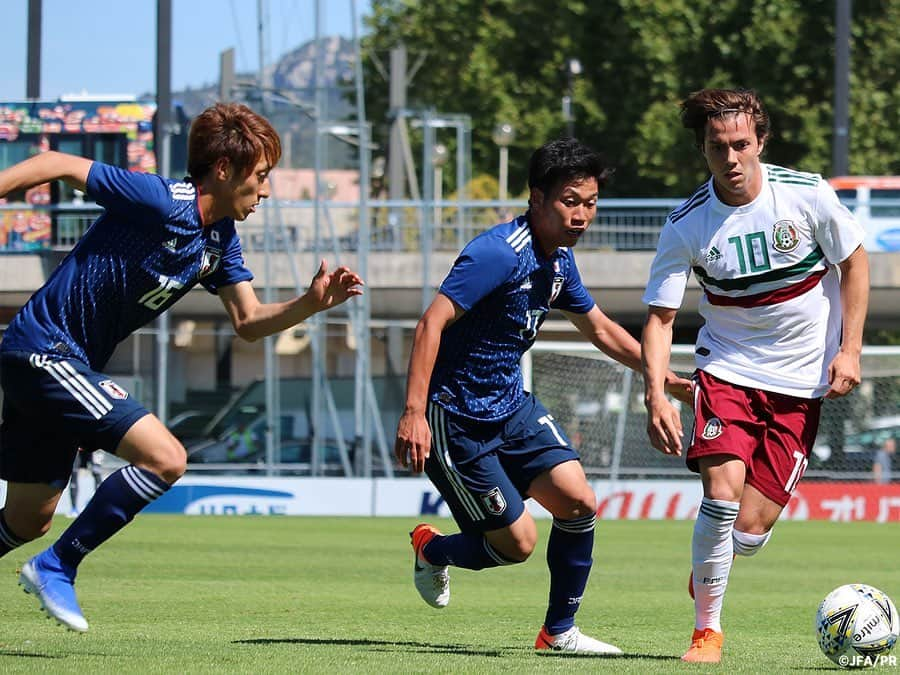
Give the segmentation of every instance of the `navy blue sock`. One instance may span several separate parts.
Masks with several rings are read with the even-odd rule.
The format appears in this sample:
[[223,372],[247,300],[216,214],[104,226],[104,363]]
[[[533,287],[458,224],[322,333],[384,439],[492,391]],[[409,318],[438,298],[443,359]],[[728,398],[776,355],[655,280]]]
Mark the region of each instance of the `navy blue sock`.
[[0,557],[14,549],[26,543],[27,540],[22,539],[13,533],[9,528],[5,520],[4,513],[4,509],[0,509]]
[[504,557],[490,545],[483,535],[477,534],[458,533],[453,535],[437,535],[423,548],[423,552],[428,562],[435,565],[450,565],[468,569],[477,570],[511,564],[515,562]]
[[547,550],[547,560],[550,573],[550,584],[549,603],[544,625],[549,634],[554,635],[564,632],[574,625],[574,617],[579,607],[586,587],[592,564],[592,555],[594,536],[595,515],[593,513],[584,517],[565,521],[554,519]]
[[54,544],[53,548],[60,560],[72,566],[77,566],[86,555],[112,536],[133,519],[138,512],[169,489],[170,485],[157,475],[130,464],[109,475],[101,484],[82,512]]

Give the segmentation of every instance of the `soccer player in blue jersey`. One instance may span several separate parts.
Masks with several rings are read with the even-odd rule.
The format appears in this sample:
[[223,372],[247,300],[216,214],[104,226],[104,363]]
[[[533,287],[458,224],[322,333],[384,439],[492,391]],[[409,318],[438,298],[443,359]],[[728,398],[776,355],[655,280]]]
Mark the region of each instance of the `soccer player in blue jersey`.
[[285,302],[260,304],[251,284],[252,274],[245,268],[234,221],[243,221],[270,193],[269,172],[281,156],[280,138],[267,120],[241,104],[218,104],[202,112],[192,123],[189,139],[188,179],[181,181],[125,170],[58,152],[45,152],[0,172],[0,196],[59,178],[94,198],[105,210],[45,283],[13,318],[0,345],[0,381],[4,390],[3,421],[0,431],[0,476],[8,482],[5,506],[0,512],[0,556],[47,533],[57,504],[67,483],[78,448],[111,451],[130,464],[109,475],[81,513],[54,544],[24,564],[18,581],[56,621],[77,632],[89,629],[73,589],[80,561],[134,518],[141,509],[167,491],[186,469],[186,450],[158,419],[101,371],[120,341],[161,314],[198,283],[220,298],[239,337],[251,341],[274,334],[361,293],[362,280],[344,266],[329,274],[324,260],[305,294]]
[[[634,370],[640,369],[640,343],[599,309],[583,285],[571,249],[594,219],[599,190],[610,173],[601,156],[575,139],[562,139],[544,145],[533,154],[529,167],[530,207],[525,214],[480,234],[464,248],[417,327],[409,366],[406,405],[398,426],[395,448],[396,459],[416,473],[424,470],[444,498],[462,532],[447,537],[428,524],[420,524],[410,533],[414,550],[414,582],[423,599],[432,607],[446,607],[450,598],[448,565],[476,570],[526,561],[536,547],[537,531],[523,500],[533,498],[554,516],[546,555],[551,577],[548,609],[534,648],[567,653],[621,655],[619,648],[584,635],[574,623],[592,565],[596,501],[575,449],[552,415],[523,386],[519,363],[551,308],[559,310],[600,350]],[[670,391],[688,402],[690,382],[669,373]]]

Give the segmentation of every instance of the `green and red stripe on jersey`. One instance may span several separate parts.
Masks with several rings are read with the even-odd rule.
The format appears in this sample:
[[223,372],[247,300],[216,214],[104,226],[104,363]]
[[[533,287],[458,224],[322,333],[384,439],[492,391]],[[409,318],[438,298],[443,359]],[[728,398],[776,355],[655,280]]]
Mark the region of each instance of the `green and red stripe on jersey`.
[[[730,279],[716,279],[708,275],[702,267],[696,266],[692,268],[705,291],[708,301],[714,305],[725,306],[756,307],[777,304],[801,296],[816,286],[829,270],[821,269],[809,273],[813,268],[820,264],[824,257],[822,249],[818,246],[804,259],[793,265],[759,274]],[[738,290],[743,291],[758,285],[791,278],[802,277],[798,281],[774,290],[747,295],[735,296],[724,295],[713,292],[712,287],[727,291]]]

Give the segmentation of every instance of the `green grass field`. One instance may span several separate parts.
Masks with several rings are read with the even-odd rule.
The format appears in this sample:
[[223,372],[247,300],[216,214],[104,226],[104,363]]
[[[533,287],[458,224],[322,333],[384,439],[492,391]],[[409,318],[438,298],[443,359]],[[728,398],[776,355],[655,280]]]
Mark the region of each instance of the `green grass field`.
[[[67,521],[60,519],[44,543],[32,543],[0,560],[0,672],[256,673],[305,672],[579,672],[608,670],[639,673],[665,673],[699,668],[679,662],[692,630],[692,606],[685,589],[690,560],[691,522],[600,522],[593,571],[578,622],[585,632],[621,646],[628,655],[614,660],[535,656],[531,647],[542,622],[548,583],[544,555],[548,521],[539,522],[542,537],[534,557],[523,565],[479,572],[452,569],[452,605],[437,611],[422,603],[411,583],[411,556],[407,533],[414,519],[142,516],[83,563],[77,588],[91,630],[85,634],[69,633],[46,618],[16,584],[18,566],[57,535]],[[726,645],[720,672],[772,673],[833,668],[816,646],[812,625],[817,604],[832,587],[851,582],[871,583],[900,600],[899,525],[786,522],[778,525],[770,545],[754,559],[738,559],[729,587],[724,614]],[[453,523],[437,520],[439,526],[454,532]]]

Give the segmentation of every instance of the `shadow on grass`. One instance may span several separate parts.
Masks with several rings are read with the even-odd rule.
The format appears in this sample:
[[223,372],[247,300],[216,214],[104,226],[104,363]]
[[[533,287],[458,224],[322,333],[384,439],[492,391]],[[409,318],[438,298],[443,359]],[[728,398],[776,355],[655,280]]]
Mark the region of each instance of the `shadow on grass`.
[[589,659],[596,660],[601,659],[605,661],[616,662],[622,661],[639,660],[676,661],[680,661],[680,657],[673,655],[627,653],[620,655],[597,655],[581,653],[579,654],[571,654],[559,652],[545,651],[535,651],[535,653],[542,658],[571,659]]
[[[326,645],[337,645],[359,647],[369,647],[371,651],[388,652],[406,651],[419,653],[448,654],[489,657],[498,657],[507,656],[514,651],[526,651],[518,649],[505,650],[499,649],[482,649],[462,644],[439,644],[411,641],[397,641],[362,639],[322,638],[255,638],[233,641],[233,644],[262,645],[287,644]],[[542,658],[573,659],[600,659],[613,661],[646,660],[671,661],[679,661],[680,656],[653,654],[626,654],[618,656],[601,656],[586,654],[569,654],[545,651],[535,653]]]
[[66,658],[61,655],[55,655],[27,652],[11,649],[4,649],[0,648],[0,657],[5,656],[41,659],[55,659]]
[[470,645],[456,644],[438,644],[409,641],[396,641],[361,639],[317,638],[253,638],[255,639],[235,640],[234,644],[264,645],[275,644],[337,645],[364,647],[370,647],[374,651],[407,651],[420,653],[451,654],[491,657],[502,657],[504,653],[500,650],[474,648]]

